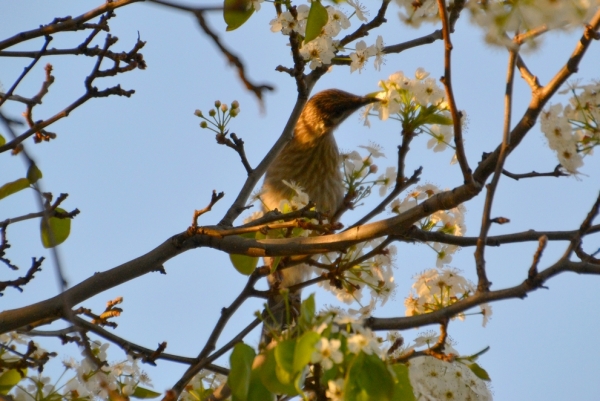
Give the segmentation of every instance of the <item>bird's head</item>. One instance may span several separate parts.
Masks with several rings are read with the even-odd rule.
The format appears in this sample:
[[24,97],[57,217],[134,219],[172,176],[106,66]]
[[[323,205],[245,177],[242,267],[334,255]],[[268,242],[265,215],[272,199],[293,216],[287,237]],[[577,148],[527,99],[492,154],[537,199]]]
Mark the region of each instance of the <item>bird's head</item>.
[[302,113],[301,119],[303,119],[305,123],[309,124],[313,127],[320,127],[323,133],[331,132],[336,128],[349,116],[363,106],[379,101],[379,98],[358,96],[338,89],[329,89],[320,92],[313,96],[307,103]]

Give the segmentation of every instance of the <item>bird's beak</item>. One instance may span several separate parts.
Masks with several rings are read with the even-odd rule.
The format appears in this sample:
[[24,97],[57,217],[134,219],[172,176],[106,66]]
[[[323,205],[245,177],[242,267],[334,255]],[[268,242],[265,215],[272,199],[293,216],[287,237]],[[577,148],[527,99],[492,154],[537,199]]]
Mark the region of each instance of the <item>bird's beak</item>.
[[382,101],[380,100],[382,99],[377,98],[377,95],[381,92],[373,92],[364,96],[364,98],[366,102],[365,104],[373,103]]

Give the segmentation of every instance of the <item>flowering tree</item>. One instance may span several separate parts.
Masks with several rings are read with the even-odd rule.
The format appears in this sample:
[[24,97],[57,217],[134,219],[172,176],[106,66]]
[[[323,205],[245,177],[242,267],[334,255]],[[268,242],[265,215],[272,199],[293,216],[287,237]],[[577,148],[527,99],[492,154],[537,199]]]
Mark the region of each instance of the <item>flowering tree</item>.
[[[90,276],[69,288],[56,247],[70,241],[71,226],[76,227],[79,210],[66,208],[67,195],[46,192],[43,159],[34,156],[35,148],[60,142],[48,128],[73,113],[94,113],[84,107],[98,98],[130,98],[135,92],[114,82],[147,67],[142,51],[146,43],[139,38],[129,50],[117,49],[117,38],[108,33],[117,9],[137,7],[134,0],[109,1],[76,17],[60,17],[0,41],[1,58],[32,59],[0,95],[0,150],[7,163],[20,156],[28,167],[19,178],[1,177],[0,202],[9,202],[28,190],[35,194],[37,209],[27,209],[20,202],[2,209],[0,255],[3,267],[14,276],[2,281],[2,289],[26,289],[39,279],[45,258],[34,256],[28,268],[14,262],[10,249],[12,228],[36,220],[44,247],[50,251],[62,289],[59,295],[0,313],[0,394],[24,400],[156,398],[260,400],[293,397],[322,400],[492,399],[487,371],[476,361],[486,349],[457,350],[449,337],[453,321],[479,317],[486,326],[493,302],[528,296],[560,273],[599,274],[600,264],[593,246],[583,242],[600,229],[595,223],[600,197],[588,200],[591,207],[566,229],[534,230],[491,236],[492,227],[509,223],[508,217],[495,217],[493,202],[501,195],[500,178],[528,182],[556,176],[556,189],[572,176],[593,185],[598,172],[586,176],[580,171],[600,141],[599,84],[585,77],[569,83],[600,29],[599,2],[518,1],[514,3],[465,1],[398,1],[399,19],[388,0],[370,10],[355,1],[274,2],[227,0],[217,7],[194,7],[156,0],[152,2],[193,15],[203,33],[233,65],[246,89],[262,107],[273,87],[253,82],[236,51],[227,46],[227,34],[211,29],[206,19],[210,12],[221,12],[228,31],[243,30],[260,14],[269,14],[271,34],[284,35],[289,47],[280,47],[278,72],[295,84],[296,101],[275,144],[261,149],[261,162],[251,163],[243,138],[230,131],[245,118],[239,101],[217,102],[206,111],[209,100],[200,96],[201,108],[195,112],[201,129],[214,131],[217,143],[229,147],[241,161],[247,177],[220,217],[215,213],[225,194],[214,190],[208,206],[192,212],[192,224],[153,249],[129,261]],[[362,110],[363,123],[394,134],[396,149],[370,144],[343,153],[340,167],[346,191],[341,209],[327,213],[318,212],[302,187],[286,181],[293,194],[272,211],[261,208],[260,178],[293,135],[294,127],[315,85],[329,72],[354,78],[372,65],[377,72],[385,64],[396,65],[399,53],[443,42],[443,78],[433,78],[427,66],[380,77],[368,96],[379,99]],[[91,297],[152,272],[166,273],[163,263],[196,249],[228,253],[232,265],[218,267],[247,280],[229,306],[203,304],[223,310],[207,337],[195,340],[203,345],[198,355],[184,356],[166,353],[166,342],[152,350],[113,332],[123,299],[110,300],[103,312],[84,306]],[[465,19],[482,29],[489,46],[496,46],[508,57],[504,96],[502,136],[486,135],[487,152],[481,156],[467,152],[468,110],[461,110],[453,79],[455,26]],[[56,112],[34,117],[43,101],[50,102],[56,79],[53,64],[47,64],[37,94],[20,93],[21,82],[36,80],[31,73],[42,58],[79,55],[95,60],[83,81],[84,91]],[[248,335],[276,311],[266,307],[224,343],[218,343],[235,313],[250,300],[302,288],[305,295],[297,319],[289,319],[284,327],[266,327],[271,340],[254,346]],[[501,245],[505,248],[529,242],[537,245],[518,285],[496,287],[489,278],[489,247]],[[506,170],[507,163],[536,128],[537,119],[558,164],[546,172],[517,173]],[[527,64],[527,54],[536,50],[548,32],[579,31],[571,54],[552,54],[563,63],[544,83]],[[408,272],[415,279],[403,302],[393,299],[404,248],[416,243],[425,244],[421,251],[430,268]],[[142,363],[162,365],[166,361],[185,363],[186,370],[165,394],[151,389],[150,378],[139,368]],[[302,263],[311,265],[313,278],[287,289],[260,289],[266,275]],[[65,360],[65,375],[45,367],[62,349],[47,351],[33,339],[44,336],[76,344],[83,350],[81,358]],[[421,183],[421,177],[440,155],[449,154],[449,166],[460,174],[460,183]],[[386,26],[418,27],[435,25],[433,32],[398,43],[384,32]],[[472,200],[481,199],[482,212],[475,236],[467,237],[465,213]],[[520,110],[515,105],[516,70],[530,89],[530,103]],[[348,304],[348,308],[318,306],[315,285]],[[73,32],[81,36],[77,45],[49,47],[54,38]],[[459,249],[473,247],[475,257],[457,268],[451,264]],[[406,342],[406,330],[431,325],[438,329]],[[108,362],[108,343],[118,345],[125,352],[117,363]],[[377,318],[376,307],[395,302],[394,316]],[[410,147],[419,141],[434,152],[417,158]],[[39,51],[12,49],[33,40],[42,40]],[[563,254],[551,261],[541,257],[553,247]],[[23,121],[14,117],[11,106],[24,109]],[[43,327],[56,321],[67,322],[55,330]],[[235,172],[213,170],[223,180]],[[292,315],[288,301],[276,306]],[[276,263],[263,263],[261,257],[271,257]],[[254,202],[255,213],[246,212]]]

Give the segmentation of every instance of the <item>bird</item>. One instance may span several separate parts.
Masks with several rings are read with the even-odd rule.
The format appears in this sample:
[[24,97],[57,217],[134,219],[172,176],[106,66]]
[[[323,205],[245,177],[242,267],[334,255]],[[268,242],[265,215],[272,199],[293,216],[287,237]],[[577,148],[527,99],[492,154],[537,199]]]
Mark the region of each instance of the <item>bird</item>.
[[[278,209],[281,201],[291,199],[295,192],[288,184],[292,182],[301,187],[315,205],[315,210],[332,217],[342,205],[344,197],[344,184],[340,166],[341,157],[333,133],[345,119],[362,107],[380,100],[374,97],[360,96],[336,89],[328,89],[318,93],[308,100],[299,117],[295,127],[293,137],[279,153],[267,169],[260,197],[265,211]],[[276,271],[268,276],[271,293],[267,301],[268,308],[273,308],[283,300],[278,291],[306,281],[310,274],[310,269],[305,263]],[[299,290],[289,293],[289,300],[292,317],[298,316],[301,299]],[[283,328],[286,313],[285,308],[280,308],[279,312],[271,313],[272,320],[267,323]],[[271,258],[265,258],[266,265],[273,263]]]

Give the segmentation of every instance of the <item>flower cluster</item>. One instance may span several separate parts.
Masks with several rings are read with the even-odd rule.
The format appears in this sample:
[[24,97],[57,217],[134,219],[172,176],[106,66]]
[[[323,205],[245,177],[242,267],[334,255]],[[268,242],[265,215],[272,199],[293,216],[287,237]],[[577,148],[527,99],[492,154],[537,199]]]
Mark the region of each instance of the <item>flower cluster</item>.
[[553,105],[543,112],[541,116],[541,129],[547,138],[549,147],[556,152],[560,164],[571,174],[578,174],[577,169],[583,165],[583,156],[593,153],[593,148],[600,145],[600,82],[588,85],[572,86],[569,90],[574,96],[569,100],[570,104],[564,107],[560,104]]
[[[482,1],[469,0],[465,6],[471,11],[472,21],[483,28],[486,33],[485,38],[487,43],[511,47],[516,45],[506,33],[527,32],[533,32],[537,29],[545,30],[550,29],[557,29],[566,30],[577,26],[581,26],[588,22],[598,7],[598,1],[580,0],[565,1],[543,0],[520,0],[508,2],[504,1]],[[526,43],[530,49],[538,46],[536,40],[538,35],[528,35]]]
[[361,72],[364,67],[367,60],[371,57],[375,57],[374,66],[379,71],[383,63],[384,47],[382,35],[379,35],[376,40],[375,44],[367,47],[366,42],[362,40],[356,43],[355,52],[351,53],[349,56],[351,60],[351,67],[350,71],[351,73],[357,70]]
[[[432,312],[444,308],[470,296],[475,292],[475,288],[474,284],[462,276],[460,270],[446,267],[441,269],[430,269],[423,272],[415,277],[415,282],[412,287],[414,291],[405,299],[406,313],[407,316],[414,316]],[[486,325],[491,315],[491,307],[485,303],[480,306],[483,317],[483,326]],[[464,313],[457,316],[462,320],[464,319]]]
[[[431,400],[439,400],[444,399],[482,401],[492,400],[492,395],[485,381],[481,380],[468,365],[459,361],[448,362],[429,356],[420,356],[410,360],[409,367],[409,377],[416,399]],[[446,345],[444,350],[448,353],[457,354],[450,346]]]
[[[86,397],[93,399],[97,397],[104,399],[114,398],[115,395],[126,396],[139,395],[143,392],[148,393],[158,394],[139,386],[140,384],[152,386],[150,380],[146,374],[141,370],[137,364],[137,360],[129,355],[126,360],[111,364],[106,363],[103,367],[98,367],[96,361],[92,361],[87,353],[83,350],[82,354],[83,358],[81,362],[77,364],[73,359],[67,366],[76,370],[76,377],[70,380],[65,387],[65,391],[71,394]],[[107,358],[106,351],[110,345],[106,343],[102,344],[96,342],[92,344],[92,352],[97,361],[105,362]]]
[[[161,395],[142,386],[151,386],[150,380],[146,374],[140,370],[135,359],[130,356],[124,361],[111,364],[106,363],[107,356],[106,351],[109,345],[92,342],[90,349],[82,352],[82,361],[78,362],[71,358],[63,362],[65,370],[56,383],[51,383],[51,379],[41,374],[23,376],[19,373],[14,381],[9,371],[0,372],[6,392],[14,385],[14,401],[34,401],[53,400],[78,401],[100,399],[113,399],[121,397],[153,398]],[[28,342],[28,338],[16,333],[11,333],[0,336],[0,342],[12,350],[16,344],[23,344]],[[10,352],[3,352],[8,348],[3,348],[0,352],[2,359],[8,362],[15,360],[15,355]],[[35,359],[44,354],[48,356],[47,352],[34,343],[37,350],[28,357]],[[68,371],[74,371],[74,376],[64,382],[62,380]],[[100,368],[97,363],[104,363]],[[90,356],[91,351],[94,361]]]
[[[444,347],[444,354],[448,357],[443,360],[430,356],[412,357],[406,365],[394,362],[412,354],[418,348],[429,348],[437,342],[439,335],[431,332],[416,338],[413,344],[405,346],[403,336],[397,332],[389,332],[385,338],[378,337],[370,330],[364,327],[362,319],[354,318],[338,310],[332,309],[314,317],[315,325],[311,329],[318,334],[310,360],[311,364],[320,364],[320,370],[310,369],[308,376],[320,374],[320,381],[327,384],[326,396],[333,401],[347,399],[347,391],[355,391],[353,380],[357,374],[362,374],[372,378],[375,373],[370,369],[377,369],[379,363],[385,369],[379,372],[383,376],[394,372],[398,381],[402,375],[406,377],[407,381],[404,386],[412,387],[416,399],[428,399],[491,400],[489,389],[485,381],[490,379],[487,374],[475,361],[482,352],[475,355],[462,357],[447,341]],[[357,365],[361,366],[361,357],[363,365],[370,372],[355,371]],[[384,385],[387,377],[377,377],[378,384]],[[303,335],[305,341],[309,336]]]

